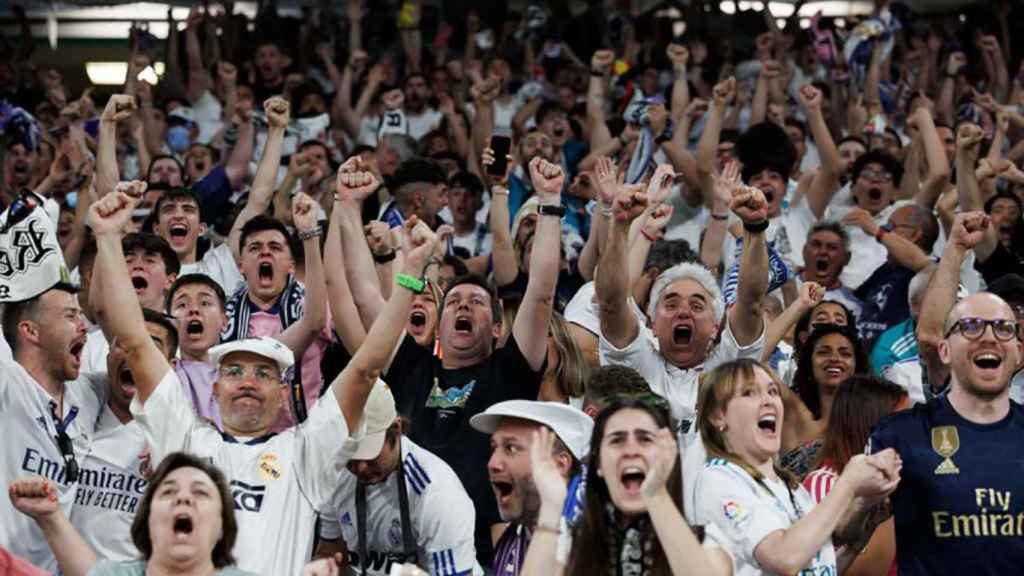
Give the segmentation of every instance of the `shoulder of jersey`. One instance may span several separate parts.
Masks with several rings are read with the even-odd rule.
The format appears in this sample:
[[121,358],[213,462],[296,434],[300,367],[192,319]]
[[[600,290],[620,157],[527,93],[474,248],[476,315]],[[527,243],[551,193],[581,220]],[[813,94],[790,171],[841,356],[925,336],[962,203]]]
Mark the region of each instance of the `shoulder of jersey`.
[[437,480],[443,483],[448,481],[443,472],[448,465],[426,450],[415,445],[403,459],[403,468],[407,486],[418,496],[423,495]]
[[893,413],[884,417],[875,425],[874,430],[879,430],[885,428],[899,428],[907,426],[914,426],[914,423],[923,422],[929,422],[941,405],[939,398],[935,398],[925,403],[919,403],[908,409]]

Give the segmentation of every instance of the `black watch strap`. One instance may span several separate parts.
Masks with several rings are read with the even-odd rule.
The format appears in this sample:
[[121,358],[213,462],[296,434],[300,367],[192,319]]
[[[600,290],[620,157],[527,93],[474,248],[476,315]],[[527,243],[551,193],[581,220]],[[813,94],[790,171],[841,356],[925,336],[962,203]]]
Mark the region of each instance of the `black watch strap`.
[[538,213],[541,215],[545,215],[562,217],[565,215],[566,211],[564,207],[560,205],[540,204],[538,207]]

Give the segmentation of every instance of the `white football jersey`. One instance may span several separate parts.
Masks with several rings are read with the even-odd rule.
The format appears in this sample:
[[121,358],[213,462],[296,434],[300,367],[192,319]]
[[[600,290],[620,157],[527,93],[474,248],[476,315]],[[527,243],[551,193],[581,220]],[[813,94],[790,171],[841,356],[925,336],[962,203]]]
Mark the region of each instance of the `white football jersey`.
[[[471,500],[453,470],[440,458],[406,438],[401,437],[401,450],[404,476],[407,490],[411,528],[416,550],[407,557],[403,554],[403,537],[396,469],[384,482],[367,486],[366,497],[368,574],[386,576],[394,563],[413,563],[428,569],[433,576],[452,576],[458,574],[484,574],[477,561],[474,544],[475,509]],[[341,472],[341,483],[332,498],[330,508],[324,511],[320,521],[320,538],[333,540],[341,536],[346,543],[349,566],[356,567],[360,564],[356,501],[356,477],[346,469]]]
[[71,522],[101,560],[124,561],[138,560],[140,555],[132,540],[131,526],[148,484],[141,472],[142,460],[138,457],[145,450],[145,437],[139,424],[133,421],[123,424],[108,407],[104,407],[98,421],[90,452],[80,463],[81,473],[70,517]]
[[143,407],[137,396],[131,408],[150,445],[154,468],[167,453],[184,451],[209,460],[225,473],[233,495],[239,534],[233,551],[238,568],[269,576],[300,574],[312,551],[317,512],[327,503],[338,485],[340,472],[355,449],[357,439],[352,439],[334,394],[326,392],[310,411],[306,421],[279,433],[257,438],[232,438],[198,418],[173,369],[164,376]]
[[[58,488],[60,505],[66,515],[70,514],[77,484],[65,479],[65,462],[56,442],[57,426],[50,407],[51,397],[19,363],[0,361],[0,438],[2,442],[0,482],[5,487],[19,477],[42,476],[54,482]],[[67,423],[66,433],[71,439],[76,460],[80,465],[89,450],[98,413],[106,400],[106,388],[84,376],[65,385],[61,419]],[[34,521],[14,508],[9,498],[0,496],[0,546],[47,571],[57,572],[57,563],[43,535]]]

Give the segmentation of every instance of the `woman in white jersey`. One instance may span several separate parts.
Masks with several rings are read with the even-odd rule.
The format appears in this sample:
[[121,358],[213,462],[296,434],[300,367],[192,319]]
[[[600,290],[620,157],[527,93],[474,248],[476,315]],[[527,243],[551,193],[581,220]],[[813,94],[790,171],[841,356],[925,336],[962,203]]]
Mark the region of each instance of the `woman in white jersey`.
[[181,452],[168,454],[150,480],[131,529],[132,539],[141,556],[140,562],[97,562],[96,556],[61,511],[56,500],[56,487],[48,480],[37,478],[18,480],[10,486],[10,498],[19,510],[33,517],[39,525],[56,557],[62,573],[66,576],[142,576],[147,573],[185,573],[197,575],[253,576],[249,573],[233,568],[234,559],[231,553],[237,532],[232,496],[222,471],[198,458]]
[[893,450],[871,456],[858,455],[851,458],[829,496],[816,506],[808,493],[790,474],[774,465],[780,449],[784,413],[781,395],[782,384],[768,368],[754,360],[737,360],[720,366],[702,378],[698,410],[698,428],[709,458],[697,482],[697,522],[715,525],[723,532],[735,557],[737,576],[748,576],[772,573],[811,575],[827,575],[840,573],[832,539],[856,543],[848,549],[855,553],[867,535],[858,529],[868,511],[895,489],[899,479],[899,458]]
[[682,482],[679,450],[674,436],[667,406],[648,399],[620,398],[608,405],[596,417],[591,440],[590,460],[586,474],[582,515],[575,523],[570,539],[560,538],[568,528],[562,525],[561,517],[567,489],[552,460],[554,436],[545,427],[535,434],[530,450],[534,482],[541,499],[541,508],[521,576],[559,575],[564,574],[594,576],[625,574],[644,576],[692,575],[727,576],[732,574],[732,559],[720,544],[722,537],[713,526],[701,545],[698,533],[686,524],[681,511]]

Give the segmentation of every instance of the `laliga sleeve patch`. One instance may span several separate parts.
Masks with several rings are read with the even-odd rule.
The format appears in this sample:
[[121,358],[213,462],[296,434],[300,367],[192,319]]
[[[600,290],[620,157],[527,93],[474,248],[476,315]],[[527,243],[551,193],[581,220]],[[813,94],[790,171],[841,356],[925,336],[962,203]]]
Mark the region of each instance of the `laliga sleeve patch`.
[[722,506],[724,517],[738,530],[742,530],[749,521],[750,517],[749,513],[740,503],[733,500],[725,500]]

